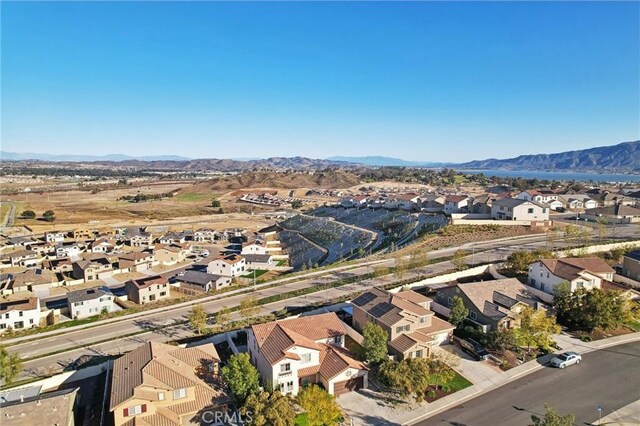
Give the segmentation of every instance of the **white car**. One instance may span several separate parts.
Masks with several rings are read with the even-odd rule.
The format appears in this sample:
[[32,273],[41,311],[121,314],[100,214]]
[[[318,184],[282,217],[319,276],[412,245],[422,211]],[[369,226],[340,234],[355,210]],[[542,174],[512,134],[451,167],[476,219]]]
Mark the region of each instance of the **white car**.
[[574,364],[578,364],[582,360],[582,356],[574,352],[566,352],[554,357],[551,361],[551,365],[561,369]]

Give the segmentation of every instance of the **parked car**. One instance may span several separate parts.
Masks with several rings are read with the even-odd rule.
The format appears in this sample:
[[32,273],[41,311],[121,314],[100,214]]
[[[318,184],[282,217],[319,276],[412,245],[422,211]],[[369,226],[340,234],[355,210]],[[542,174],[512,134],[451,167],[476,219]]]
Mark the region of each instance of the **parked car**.
[[562,213],[566,212],[566,208],[562,207],[557,207],[555,210],[560,213]]
[[555,357],[551,361],[551,365],[558,368],[564,368],[571,365],[580,363],[582,359],[581,355],[574,352],[565,352]]
[[486,350],[481,344],[476,341],[472,339],[464,339],[459,341],[461,346],[462,350],[473,356],[477,361],[486,360],[489,358],[489,354]]

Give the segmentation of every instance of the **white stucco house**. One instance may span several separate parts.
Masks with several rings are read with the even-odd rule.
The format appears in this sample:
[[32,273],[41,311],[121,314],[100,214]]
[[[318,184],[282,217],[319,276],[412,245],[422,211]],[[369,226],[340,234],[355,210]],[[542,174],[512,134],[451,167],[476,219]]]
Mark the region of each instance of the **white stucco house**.
[[74,318],[81,319],[101,314],[103,311],[112,312],[116,310],[115,300],[115,296],[108,287],[102,287],[98,288],[93,288],[74,291],[68,293],[68,307],[70,311],[70,315]]
[[40,309],[40,303],[38,297],[30,297],[24,299],[0,302],[0,334],[10,329],[17,330],[31,328],[39,326],[41,314]]
[[549,294],[554,294],[555,289],[561,282],[569,282],[571,293],[580,288],[590,289],[595,288],[602,288],[602,280],[613,281],[614,270],[603,259],[596,257],[584,258],[543,259],[530,265],[528,276],[528,284]]
[[215,259],[208,264],[207,271],[210,274],[232,277],[236,277],[245,274],[247,269],[246,262],[244,257],[236,254],[232,254]]
[[248,348],[251,360],[260,373],[264,387],[272,390],[279,389],[283,394],[297,395],[300,388],[306,384],[320,384],[330,394],[338,396],[347,392],[368,387],[368,369],[364,364],[354,358],[344,347],[345,327],[335,313],[324,314],[272,322],[252,326],[248,331]]
[[525,200],[514,198],[504,198],[493,202],[491,210],[491,216],[493,219],[504,220],[532,221],[549,220],[549,206],[535,201]]

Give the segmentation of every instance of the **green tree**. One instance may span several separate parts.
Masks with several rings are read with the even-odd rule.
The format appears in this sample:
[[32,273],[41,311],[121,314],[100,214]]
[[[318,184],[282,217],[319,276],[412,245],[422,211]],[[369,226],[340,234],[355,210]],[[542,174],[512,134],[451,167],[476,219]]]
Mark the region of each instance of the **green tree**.
[[465,259],[468,255],[468,252],[462,249],[457,249],[454,253],[451,260],[456,269],[460,271],[468,268],[468,265]]
[[215,322],[220,325],[225,323],[229,321],[230,319],[230,312],[229,308],[225,305],[216,313],[215,318]]
[[4,346],[0,346],[0,380],[6,384],[11,384],[18,375],[19,375],[22,370],[22,361],[18,354],[14,353],[9,354]]
[[21,213],[21,218],[26,219],[35,219],[36,215],[36,214],[34,211],[30,210],[26,210]]
[[211,207],[216,208],[220,208],[221,206],[221,204],[219,200],[216,199],[211,202]]
[[507,268],[514,273],[522,273],[528,270],[529,265],[535,261],[533,256],[531,252],[527,251],[517,251],[512,253],[507,257],[506,264]]
[[248,419],[251,415],[251,424],[257,426],[293,426],[295,423],[295,412],[291,400],[277,391],[270,394],[264,391],[259,393],[250,394],[239,412]]
[[259,312],[259,306],[257,298],[254,296],[248,296],[241,300],[239,307],[239,311],[242,316],[246,319],[251,317]]
[[207,324],[207,313],[202,305],[196,305],[192,307],[187,316],[189,324],[198,334],[202,334]]
[[449,322],[457,327],[461,325],[466,318],[467,318],[469,314],[469,310],[465,307],[464,302],[462,298],[458,296],[454,296],[450,308],[451,309],[448,320]]
[[599,216],[596,220],[597,224],[596,230],[597,228],[598,237],[601,241],[605,239],[607,234],[607,226],[608,222],[607,218],[603,216]]
[[363,335],[364,337],[362,345],[364,350],[364,355],[366,360],[371,363],[378,363],[384,360],[387,355],[388,334],[378,325],[373,323],[368,323],[363,330]]
[[539,348],[548,348],[552,341],[552,335],[560,332],[560,327],[556,322],[556,318],[551,316],[547,316],[546,311],[542,310],[534,310],[529,307],[525,307],[516,317],[520,327],[516,328],[516,337],[519,344],[527,346],[527,350],[530,352],[532,346]]
[[55,220],[55,214],[52,210],[48,210],[43,213],[43,219],[48,222],[51,222]]
[[382,363],[379,369],[379,375],[383,382],[395,389],[404,397],[414,397],[418,402],[425,398],[425,392],[429,385],[431,369],[429,360],[422,358],[410,358],[399,362],[389,360]]
[[259,392],[259,374],[256,368],[251,364],[249,354],[247,353],[239,353],[230,357],[226,365],[221,370],[222,376],[235,396],[238,403],[242,405],[249,395]]
[[562,415],[559,413],[548,404],[545,403],[545,414],[542,418],[536,415],[530,415],[533,423],[528,426],[573,426],[575,421],[575,416],[571,414]]
[[589,289],[580,288],[570,294],[566,287],[556,292],[557,300],[554,296],[554,305],[556,309],[558,320],[570,328],[580,330],[591,331],[598,328],[605,330],[615,328],[629,320],[631,315],[631,307],[628,300],[611,291],[605,291],[597,288]]
[[307,412],[307,422],[309,426],[326,426],[337,425],[342,420],[342,416],[340,408],[337,404],[334,396],[327,393],[327,392],[316,385],[310,385],[302,388],[297,397],[299,405]]
[[298,209],[302,207],[303,205],[302,201],[298,200],[293,200],[291,203],[291,207],[294,209]]

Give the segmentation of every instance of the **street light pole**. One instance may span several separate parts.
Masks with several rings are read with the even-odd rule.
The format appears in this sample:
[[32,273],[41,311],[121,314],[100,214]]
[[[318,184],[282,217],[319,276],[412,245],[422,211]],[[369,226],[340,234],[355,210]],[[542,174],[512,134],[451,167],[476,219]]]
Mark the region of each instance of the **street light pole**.
[[598,421],[598,425],[602,424],[601,423],[601,421],[602,415],[603,407],[599,405],[596,405],[596,409],[598,413],[599,418]]

